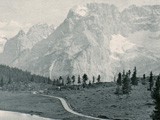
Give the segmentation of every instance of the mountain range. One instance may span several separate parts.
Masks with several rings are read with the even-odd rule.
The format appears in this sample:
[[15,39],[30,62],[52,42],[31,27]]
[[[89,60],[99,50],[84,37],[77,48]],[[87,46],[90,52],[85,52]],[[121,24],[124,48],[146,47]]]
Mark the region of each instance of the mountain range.
[[74,75],[81,75],[81,76],[85,73],[89,76],[90,80],[93,76],[101,75],[102,81],[112,81],[116,74],[124,69],[126,70],[133,69],[135,65],[138,71],[138,75],[142,75],[144,73],[149,73],[152,69],[157,75],[160,69],[159,62],[160,64],[160,21],[160,5],[147,5],[138,7],[138,6],[133,5],[127,8],[120,12],[117,7],[113,5],[105,4],[101,3],[89,3],[91,4],[82,5],[71,8],[66,18],[56,29],[52,26],[48,26],[47,24],[38,24],[31,27],[27,33],[26,33],[21,30],[17,35],[6,42],[4,49],[0,56],[0,63],[5,64],[16,67],[26,70],[30,71],[36,74],[40,74],[44,76],[48,76],[52,79],[57,78],[60,76],[64,77]]

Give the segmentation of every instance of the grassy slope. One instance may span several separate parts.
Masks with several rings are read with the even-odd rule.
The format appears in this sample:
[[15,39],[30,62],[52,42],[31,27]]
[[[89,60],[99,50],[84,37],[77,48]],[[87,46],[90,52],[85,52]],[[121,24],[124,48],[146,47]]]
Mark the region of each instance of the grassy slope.
[[[107,83],[108,84],[97,85],[92,88],[87,89],[73,90],[64,90],[60,91],[54,90],[51,91],[53,95],[60,96],[64,98],[69,102],[73,109],[81,113],[93,116],[104,115],[110,118],[118,119],[125,120],[123,119],[138,120],[151,120],[150,116],[154,106],[152,104],[152,100],[150,96],[150,92],[148,91],[147,90],[146,86],[140,85],[136,87],[131,87],[133,88],[132,92],[128,98],[127,99],[126,95],[118,97],[114,94],[115,90],[115,85]],[[60,118],[64,120],[89,120],[87,119],[78,117],[71,114],[65,111],[59,101],[51,98],[47,98],[37,95],[33,95],[29,93],[23,92],[13,92],[15,93],[0,91],[0,109],[3,110],[15,111],[33,114],[35,114],[46,117],[55,118]]]
[[126,119],[133,120],[151,120],[150,116],[154,106],[153,107],[152,100],[150,94],[149,90],[148,92],[146,86],[140,85],[136,87],[131,87],[133,88],[132,92],[128,98],[127,97],[126,95],[125,95],[118,97],[114,94],[115,90],[115,86],[107,87],[104,85],[99,87],[93,88],[77,91],[72,91],[74,90],[67,91],[63,90],[59,92],[56,92],[52,93],[52,94],[66,98],[69,103],[71,104],[72,108],[79,112],[89,115],[96,116],[100,115],[104,115],[110,118],[118,119],[122,119],[122,120]]
[[[23,93],[13,92],[15,93],[0,91],[0,110],[3,110],[14,111],[26,113],[39,115],[44,117],[55,118],[66,120],[81,120],[81,119],[85,120],[85,119],[75,116],[69,113],[64,110],[61,104],[58,100],[55,99],[47,98],[37,95],[33,95],[29,93]],[[88,120],[87,118],[86,120]]]

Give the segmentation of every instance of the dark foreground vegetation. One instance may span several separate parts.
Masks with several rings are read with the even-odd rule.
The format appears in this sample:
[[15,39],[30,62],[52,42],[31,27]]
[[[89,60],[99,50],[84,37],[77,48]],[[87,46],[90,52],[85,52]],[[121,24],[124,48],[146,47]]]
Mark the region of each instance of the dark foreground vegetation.
[[32,74],[29,72],[20,70],[20,69],[15,68],[11,68],[7,66],[3,65],[0,65],[0,85],[1,89],[5,90],[14,91],[22,90],[20,91],[33,90],[35,86],[36,87],[34,84],[40,84],[44,83],[43,84],[47,83],[51,81],[50,79],[42,76]]
[[[66,79],[61,76],[57,79],[51,80],[48,78],[32,74],[28,72],[2,65],[0,65],[0,76],[1,98],[0,109],[4,109],[9,110],[18,111],[36,114],[39,114],[43,116],[56,118],[63,118],[69,115],[69,119],[73,118],[78,119],[82,118],[75,118],[75,116],[66,114],[60,115],[54,114],[54,117],[50,115],[51,113],[61,106],[61,105],[56,102],[51,100],[47,100],[48,104],[56,104],[53,110],[48,110],[48,105],[44,105],[42,108],[46,111],[41,111],[41,109],[37,109],[40,111],[36,111],[37,104],[35,104],[35,109],[31,107],[28,108],[29,105],[25,104],[22,102],[18,102],[16,106],[24,106],[18,108],[12,107],[14,102],[10,102],[9,99],[16,100],[20,98],[16,98],[13,93],[18,94],[24,92],[20,97],[25,98],[26,94],[29,98],[29,93],[33,93],[33,92],[58,96],[65,98],[69,103],[73,109],[81,113],[102,118],[108,118],[122,120],[126,119],[131,120],[160,120],[160,76],[154,76],[151,71],[149,76],[144,75],[141,77],[137,77],[137,71],[136,66],[133,71],[130,70],[126,72],[118,73],[117,78],[114,82],[102,83],[100,74],[96,77],[97,76],[93,76],[92,80],[88,79],[87,73],[82,76],[68,76]],[[30,95],[34,98],[33,96],[37,96],[39,99],[36,98],[37,101],[39,101],[39,105],[44,102],[42,98],[37,95]],[[14,95],[10,95],[6,99],[4,94],[9,94],[9,92],[3,92],[6,91],[10,91]],[[6,103],[9,107],[4,108],[4,98]],[[64,111],[62,107],[59,112]],[[28,104],[33,101],[32,99],[28,99],[31,100]]]

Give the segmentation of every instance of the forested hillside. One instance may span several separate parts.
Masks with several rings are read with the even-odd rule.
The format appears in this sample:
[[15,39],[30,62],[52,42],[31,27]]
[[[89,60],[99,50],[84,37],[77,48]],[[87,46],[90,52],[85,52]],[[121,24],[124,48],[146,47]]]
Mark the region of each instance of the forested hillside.
[[3,65],[0,65],[0,85],[1,89],[16,90],[32,90],[36,87],[40,87],[36,84],[42,85],[40,84],[44,84],[41,86],[47,85],[45,84],[51,83],[51,80],[48,78],[41,76],[33,74],[32,74],[29,72],[20,70],[20,69],[15,68],[11,68],[7,66]]

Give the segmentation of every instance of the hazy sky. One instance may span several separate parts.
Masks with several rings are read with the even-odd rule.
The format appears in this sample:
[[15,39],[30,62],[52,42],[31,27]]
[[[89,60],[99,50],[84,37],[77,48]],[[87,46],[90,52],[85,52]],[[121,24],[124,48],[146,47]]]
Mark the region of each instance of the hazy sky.
[[38,23],[44,23],[53,24],[56,26],[58,26],[65,18],[70,8],[76,5],[94,2],[105,3],[114,4],[120,8],[121,9],[122,9],[132,4],[140,5],[149,4],[160,4],[160,0],[0,0],[0,36],[4,36],[9,37],[13,36],[15,34],[21,29],[27,30],[31,25]]

